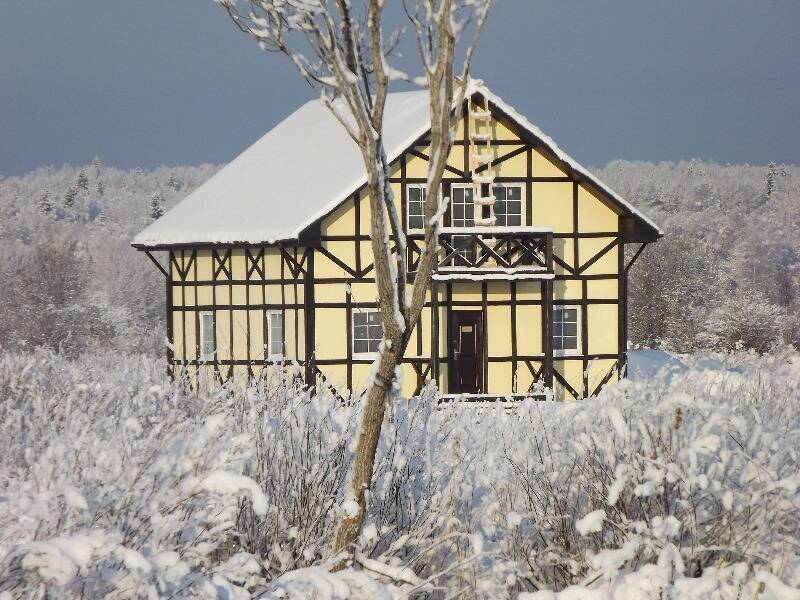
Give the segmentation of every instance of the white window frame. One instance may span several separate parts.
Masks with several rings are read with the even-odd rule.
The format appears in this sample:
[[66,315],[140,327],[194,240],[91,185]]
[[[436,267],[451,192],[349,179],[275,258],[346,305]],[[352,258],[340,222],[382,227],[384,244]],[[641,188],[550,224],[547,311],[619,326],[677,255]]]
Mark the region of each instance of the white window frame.
[[[505,188],[510,188],[512,187],[520,189],[520,204],[521,208],[520,217],[520,226],[525,226],[527,221],[526,206],[526,197],[527,185],[523,182],[498,182],[493,184],[492,194],[494,194],[494,188],[498,187]],[[496,226],[500,228],[507,227],[515,227],[517,226],[501,225]],[[493,210],[492,214],[495,214]]]
[[[380,321],[380,311],[376,308],[357,308],[352,311],[350,338],[353,358],[358,359],[374,359],[380,354],[376,351],[356,352],[355,347],[356,338],[355,334],[356,322],[355,315],[360,314],[369,314],[374,313],[378,314],[379,321],[381,324],[381,339],[383,339],[382,321]],[[370,337],[367,340],[369,346]]]
[[[217,352],[216,341],[215,337],[216,321],[214,311],[207,311],[199,311],[199,332],[200,360],[204,361],[213,360]],[[207,317],[211,319],[211,330],[209,331],[206,322]],[[209,343],[213,348],[210,352],[206,352],[206,347]]]
[[[406,186],[406,204],[405,208],[406,212],[406,227],[408,232],[424,232],[424,211],[426,196],[427,184],[421,183],[408,183]],[[422,190],[423,197],[422,201],[423,215],[422,213],[423,223],[423,229],[413,228],[410,225],[411,212],[410,211],[410,190],[417,189]]]
[[[284,359],[285,355],[285,321],[283,313],[281,310],[271,309],[266,312],[267,324],[267,331],[268,335],[267,344],[267,360],[279,361]],[[273,318],[276,317],[280,319],[280,330],[281,334],[279,342],[280,346],[280,353],[273,353],[273,344],[274,340],[273,335]]]
[[[561,309],[576,309],[576,349],[553,349],[553,356],[577,356],[582,354],[582,319],[583,321],[582,306],[579,304],[559,304],[553,306],[553,320],[552,324],[553,330],[555,325],[555,311]],[[554,334],[552,338],[556,337]],[[551,339],[551,344],[553,343]]]
[[474,197],[473,200],[473,221],[472,225],[453,225],[453,208],[454,204],[453,199],[453,189],[471,189],[474,196],[474,185],[471,183],[450,183],[450,194],[448,210],[450,211],[450,217],[451,227],[462,227],[466,228],[475,226],[475,211],[479,208],[474,205]]

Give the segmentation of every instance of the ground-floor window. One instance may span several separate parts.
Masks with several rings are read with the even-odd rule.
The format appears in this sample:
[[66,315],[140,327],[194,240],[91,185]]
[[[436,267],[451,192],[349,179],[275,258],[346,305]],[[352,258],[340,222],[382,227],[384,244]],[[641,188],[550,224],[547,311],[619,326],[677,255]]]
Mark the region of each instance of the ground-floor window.
[[283,313],[278,310],[272,310],[267,312],[268,326],[268,359],[279,359],[283,358],[284,352],[284,332]]
[[213,311],[202,311],[199,313],[200,335],[200,351],[202,360],[212,360],[216,351],[215,330],[215,316]]
[[352,314],[352,333],[353,355],[370,355],[378,352],[380,343],[383,337],[382,325],[379,310],[362,309]]
[[575,306],[553,306],[553,348],[554,354],[573,354],[579,352],[579,334],[580,314],[579,307]]

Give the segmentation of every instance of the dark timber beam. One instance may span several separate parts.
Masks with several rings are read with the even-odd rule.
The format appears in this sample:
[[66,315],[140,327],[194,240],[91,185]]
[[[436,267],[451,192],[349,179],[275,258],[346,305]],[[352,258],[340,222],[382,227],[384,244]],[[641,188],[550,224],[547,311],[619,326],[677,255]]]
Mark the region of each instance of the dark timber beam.
[[315,297],[314,266],[315,252],[313,248],[307,249],[308,254],[304,280],[304,290],[305,352],[305,375],[307,385],[312,385],[314,376],[315,321]]
[[169,274],[167,271],[158,261],[151,253],[149,250],[143,250],[146,255],[166,278],[169,279]]
[[626,276],[630,270],[647,245],[649,245],[649,242],[643,242],[632,257],[628,263],[624,268]]

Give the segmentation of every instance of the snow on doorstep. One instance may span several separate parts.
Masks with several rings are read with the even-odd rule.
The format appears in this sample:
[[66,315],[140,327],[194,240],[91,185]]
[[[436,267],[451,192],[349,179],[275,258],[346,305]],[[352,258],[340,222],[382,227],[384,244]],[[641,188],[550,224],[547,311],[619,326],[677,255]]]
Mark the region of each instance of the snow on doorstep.
[[[167,213],[136,236],[132,243],[139,248],[199,243],[268,243],[296,239],[304,229],[335,208],[367,180],[361,154],[341,125],[319,100],[312,100],[301,107],[247,149]],[[388,157],[391,162],[430,129],[428,91],[390,93],[386,103],[384,139]],[[606,192],[621,205],[660,233],[660,229],[558,147],[553,140],[476,80],[470,80],[468,94],[480,92],[522,127],[549,146],[558,157]]]

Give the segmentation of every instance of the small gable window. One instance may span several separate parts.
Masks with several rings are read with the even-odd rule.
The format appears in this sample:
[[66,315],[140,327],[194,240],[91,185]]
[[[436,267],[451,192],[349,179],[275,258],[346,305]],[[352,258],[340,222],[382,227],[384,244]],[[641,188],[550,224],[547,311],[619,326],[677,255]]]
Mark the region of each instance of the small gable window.
[[212,360],[216,351],[215,330],[215,317],[213,311],[203,311],[199,313],[200,335],[200,344],[201,360]]
[[424,207],[426,196],[426,186],[423,184],[409,184],[407,188],[407,227],[409,231],[414,230],[422,231],[424,228]]
[[353,313],[352,318],[352,327],[353,355],[370,355],[378,352],[383,336],[382,326],[379,311],[375,310],[362,310]]
[[495,200],[493,210],[497,226],[513,227],[523,225],[522,185],[496,185],[493,189]]
[[553,307],[553,349],[555,354],[569,354],[578,352],[579,338],[579,307],[559,306]]

